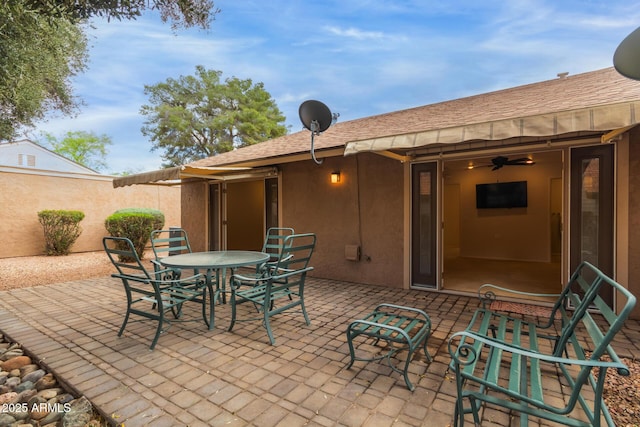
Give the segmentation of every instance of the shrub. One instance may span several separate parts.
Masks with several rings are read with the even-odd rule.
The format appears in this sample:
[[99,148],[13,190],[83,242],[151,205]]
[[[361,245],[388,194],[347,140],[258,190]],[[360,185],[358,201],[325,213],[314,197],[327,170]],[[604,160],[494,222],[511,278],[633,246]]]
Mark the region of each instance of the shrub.
[[79,224],[85,215],[82,211],[62,210],[43,210],[38,213],[39,222],[43,226],[45,242],[45,251],[46,255],[68,255],[72,246],[80,235],[82,230]]
[[[162,229],[165,221],[164,214],[160,211],[154,209],[140,208],[129,208],[119,210],[115,212],[105,220],[105,227],[111,236],[118,237],[125,237],[131,240],[139,258],[143,260],[145,248],[149,240],[151,231],[158,229]],[[120,259],[120,261],[127,262],[133,261],[133,259]]]

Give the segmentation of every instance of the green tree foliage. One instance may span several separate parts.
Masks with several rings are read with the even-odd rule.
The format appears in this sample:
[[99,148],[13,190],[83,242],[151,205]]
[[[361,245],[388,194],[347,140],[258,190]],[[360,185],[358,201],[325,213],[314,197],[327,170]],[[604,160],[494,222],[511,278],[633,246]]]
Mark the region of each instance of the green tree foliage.
[[170,21],[173,29],[198,26],[207,29],[219,10],[214,7],[213,0],[1,0],[0,5],[0,140],[13,140],[23,127],[31,127],[37,121],[43,119],[47,111],[57,111],[65,115],[71,115],[78,110],[80,103],[73,95],[70,79],[87,68],[87,41],[83,27],[89,18],[96,17],[111,19],[134,19],[147,10],[158,11],[163,22]]
[[45,210],[38,212],[39,221],[43,227],[45,242],[45,251],[46,255],[68,255],[72,246],[80,235],[82,230],[79,224],[81,220],[86,216],[82,211],[56,210]]
[[221,71],[206,70],[203,66],[197,66],[195,76],[181,76],[177,79],[169,78],[165,82],[154,85],[145,86],[145,92],[150,98],[150,104],[142,106],[140,111],[146,118],[141,132],[152,140],[152,150],[163,150],[164,167],[176,166],[232,150],[237,147],[250,145],[286,134],[285,118],[262,83],[253,84],[250,79],[243,80],[233,77],[221,82]]
[[111,138],[106,135],[98,135],[93,132],[77,131],[68,131],[60,141],[48,132],[44,134],[48,144],[50,145],[53,151],[61,155],[82,165],[97,171],[103,170],[107,167],[105,159],[108,152],[106,147],[112,144]]
[[219,11],[214,5],[213,0],[85,0],[23,0],[30,8],[43,15],[59,18],[63,17],[74,22],[80,22],[92,17],[101,17],[109,19],[136,19],[144,10],[157,10],[163,22],[171,21],[173,29],[180,27],[186,28],[198,26],[205,29],[209,28],[210,23]]
[[71,77],[85,70],[87,58],[87,41],[82,28],[63,18],[44,17],[25,5],[25,0],[0,2],[0,140],[12,140],[22,126],[32,126],[34,121],[41,119],[48,110],[57,110],[65,114],[70,114],[76,111],[78,103],[72,96]]

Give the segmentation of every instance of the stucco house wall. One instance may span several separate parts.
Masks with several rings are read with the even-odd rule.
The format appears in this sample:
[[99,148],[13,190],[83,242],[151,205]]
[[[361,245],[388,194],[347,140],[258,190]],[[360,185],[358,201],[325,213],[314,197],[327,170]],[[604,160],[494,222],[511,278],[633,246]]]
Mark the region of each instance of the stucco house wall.
[[[315,232],[318,239],[314,259],[314,276],[349,281],[403,288],[403,232],[403,167],[401,163],[375,154],[366,154],[355,156],[326,158],[320,166],[308,161],[303,161],[281,165],[282,182],[282,225],[292,227],[298,232]],[[361,257],[358,262],[345,259],[345,249],[347,245],[361,246]],[[330,183],[330,174],[335,171],[340,172],[341,181],[337,184]]]
[[[628,221],[629,225],[628,248],[628,289],[638,298],[640,298],[640,261],[640,224],[640,131],[636,128],[630,132],[629,141],[629,180],[628,191],[629,216]],[[640,319],[640,303],[637,303],[633,313],[633,318]]]
[[164,213],[166,225],[180,225],[180,187],[138,186],[114,189],[112,183],[112,177],[98,175],[59,173],[43,171],[39,173],[26,173],[19,168],[4,167],[0,174],[0,233],[3,237],[4,244],[0,245],[0,258],[42,255],[44,251],[44,241],[43,230],[36,214],[42,210],[78,210],[84,212],[85,218],[81,221],[82,233],[72,248],[72,252],[102,251],[102,237],[107,234],[104,225],[105,219],[117,209],[136,207],[158,209]]
[[208,194],[209,186],[207,182],[199,181],[185,181],[182,185],[181,201],[182,209],[180,222],[182,226],[187,232],[190,245],[193,251],[206,251],[210,249],[207,247],[208,219],[208,214],[209,210],[208,205]]

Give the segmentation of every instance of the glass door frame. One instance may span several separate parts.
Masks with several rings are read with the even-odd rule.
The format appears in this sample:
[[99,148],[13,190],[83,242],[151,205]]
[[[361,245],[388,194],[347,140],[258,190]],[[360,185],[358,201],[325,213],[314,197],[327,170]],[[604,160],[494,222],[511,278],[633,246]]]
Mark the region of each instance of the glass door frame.
[[[569,199],[569,208],[568,265],[571,274],[583,259],[582,253],[583,241],[581,231],[583,227],[582,202],[585,197],[589,197],[583,187],[585,180],[582,173],[582,167],[584,160],[595,159],[599,160],[598,193],[598,201],[597,260],[588,260],[610,277],[615,277],[616,255],[615,247],[616,231],[616,145],[601,145],[574,147],[570,148],[570,161],[569,174],[570,178]],[[602,295],[612,308],[615,303],[613,295]]]
[[[436,160],[410,164],[410,211],[409,215],[410,239],[409,245],[410,257],[410,289],[420,289],[441,290],[441,273],[442,269],[441,262],[441,240],[442,224],[441,213],[442,208],[441,193],[442,178],[441,169],[442,162]],[[420,243],[416,237],[416,233],[419,228],[417,223],[419,219],[415,216],[419,214],[416,195],[416,188],[419,184],[418,174],[425,171],[431,173],[430,191],[433,196],[431,201],[430,212],[431,219],[430,232],[432,239],[429,243],[431,271],[429,275],[419,277],[417,253],[420,249]]]

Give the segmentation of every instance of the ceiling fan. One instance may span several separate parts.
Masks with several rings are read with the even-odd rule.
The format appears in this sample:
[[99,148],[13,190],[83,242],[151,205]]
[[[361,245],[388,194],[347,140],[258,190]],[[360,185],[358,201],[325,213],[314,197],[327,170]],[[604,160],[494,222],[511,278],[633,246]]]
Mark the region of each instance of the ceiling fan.
[[530,158],[526,157],[512,159],[508,159],[510,158],[502,156],[498,156],[490,160],[491,161],[492,171],[498,170],[505,166],[530,166],[536,163]]

